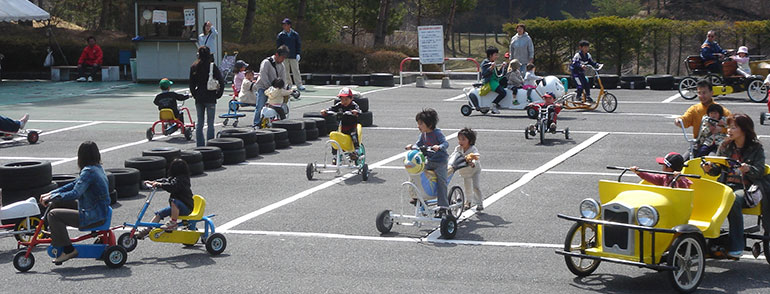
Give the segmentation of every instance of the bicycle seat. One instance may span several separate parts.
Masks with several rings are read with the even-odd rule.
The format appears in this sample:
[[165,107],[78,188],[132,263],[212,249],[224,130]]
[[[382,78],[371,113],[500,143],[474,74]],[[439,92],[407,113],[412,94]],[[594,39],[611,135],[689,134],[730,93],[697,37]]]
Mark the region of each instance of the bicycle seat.
[[202,196],[198,195],[194,195],[193,198],[194,202],[194,206],[193,210],[190,214],[186,216],[181,216],[181,215],[177,218],[180,220],[201,220],[203,216],[205,209],[206,202],[204,198]]
[[112,208],[108,206],[108,210],[107,215],[103,224],[97,227],[89,228],[80,228],[79,231],[89,232],[98,231],[105,231],[110,229],[112,212]]
[[159,110],[159,120],[164,121],[172,121],[176,120],[173,110],[166,108]]

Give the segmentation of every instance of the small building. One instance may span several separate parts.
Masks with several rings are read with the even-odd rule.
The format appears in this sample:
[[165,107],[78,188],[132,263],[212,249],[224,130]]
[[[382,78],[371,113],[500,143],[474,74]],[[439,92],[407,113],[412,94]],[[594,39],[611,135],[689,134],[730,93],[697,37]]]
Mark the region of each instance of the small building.
[[164,77],[174,80],[188,80],[190,66],[197,59],[198,35],[207,21],[211,22],[219,33],[214,44],[210,44],[218,53],[215,59],[218,64],[221,57],[222,52],[221,19],[221,1],[209,0],[204,1],[192,0],[134,0],[136,36],[134,40],[136,47],[136,62],[137,80],[142,81],[156,81]]

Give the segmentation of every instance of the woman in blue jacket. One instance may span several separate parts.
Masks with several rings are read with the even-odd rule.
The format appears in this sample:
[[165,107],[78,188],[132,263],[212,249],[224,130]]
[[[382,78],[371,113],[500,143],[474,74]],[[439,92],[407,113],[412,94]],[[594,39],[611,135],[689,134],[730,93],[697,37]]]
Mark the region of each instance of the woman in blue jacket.
[[52,261],[56,264],[60,264],[78,255],[77,251],[72,245],[67,230],[67,226],[82,228],[91,228],[103,225],[108,215],[110,200],[108,188],[108,179],[102,166],[98,147],[93,141],[85,141],[79,146],[78,155],[79,177],[73,182],[40,196],[40,203],[47,206],[50,200],[55,200],[47,216],[47,220],[51,234],[52,246],[63,248],[63,254]]

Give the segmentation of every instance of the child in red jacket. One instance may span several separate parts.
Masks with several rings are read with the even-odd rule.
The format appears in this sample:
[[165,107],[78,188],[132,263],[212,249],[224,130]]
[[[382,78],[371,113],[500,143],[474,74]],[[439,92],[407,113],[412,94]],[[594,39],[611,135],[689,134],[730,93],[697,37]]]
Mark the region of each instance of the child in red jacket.
[[[657,162],[662,165],[662,170],[665,172],[673,172],[675,175],[654,174],[638,171],[638,167],[634,166],[628,169],[637,174],[642,179],[655,185],[663,186],[667,187],[672,184],[673,179],[676,174],[680,173],[685,164],[684,159],[679,153],[672,152],[663,157],[656,158]],[[674,188],[681,188],[688,189],[692,183],[690,179],[680,176],[672,186]]]

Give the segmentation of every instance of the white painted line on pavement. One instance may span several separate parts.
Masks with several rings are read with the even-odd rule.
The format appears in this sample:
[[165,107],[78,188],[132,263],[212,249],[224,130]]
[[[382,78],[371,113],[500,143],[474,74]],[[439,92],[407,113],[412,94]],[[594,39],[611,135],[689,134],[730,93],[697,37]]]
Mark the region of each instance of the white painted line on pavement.
[[45,131],[41,133],[40,132],[40,136],[48,135],[71,130],[90,126],[100,124],[100,122],[95,121],[87,123],[78,125],[50,131]]
[[[353,171],[333,179],[284,199],[269,205],[237,218],[219,227],[222,230],[228,230],[240,224],[256,217],[274,210],[308,196],[318,191],[331,187],[352,177],[358,174],[354,171]],[[403,158],[407,151],[404,151],[383,160],[377,162],[369,166],[371,168],[377,168],[395,160]],[[458,133],[454,133],[446,137],[446,141],[456,137]]]
[[449,98],[442,100],[444,101],[453,101],[461,99],[466,97],[466,95],[465,94],[462,94]]
[[400,86],[397,86],[386,88],[372,90],[360,93],[362,94],[362,95],[374,93],[384,91],[396,89],[403,87],[403,85],[398,85]]
[[678,93],[676,94],[671,96],[661,102],[662,103],[669,103],[674,100],[682,96]]
[[616,113],[596,112],[582,112],[582,114],[591,115],[611,115],[618,116],[616,115],[629,116],[647,116],[660,117],[671,118],[675,118],[680,116],[680,114],[667,114],[645,113]]
[[0,157],[0,160],[33,160],[52,161],[64,160],[68,158],[45,157]]
[[47,123],[89,123],[112,124],[144,124],[151,125],[155,122],[154,121],[150,122],[134,121],[92,121],[70,120],[31,120],[28,122]]

